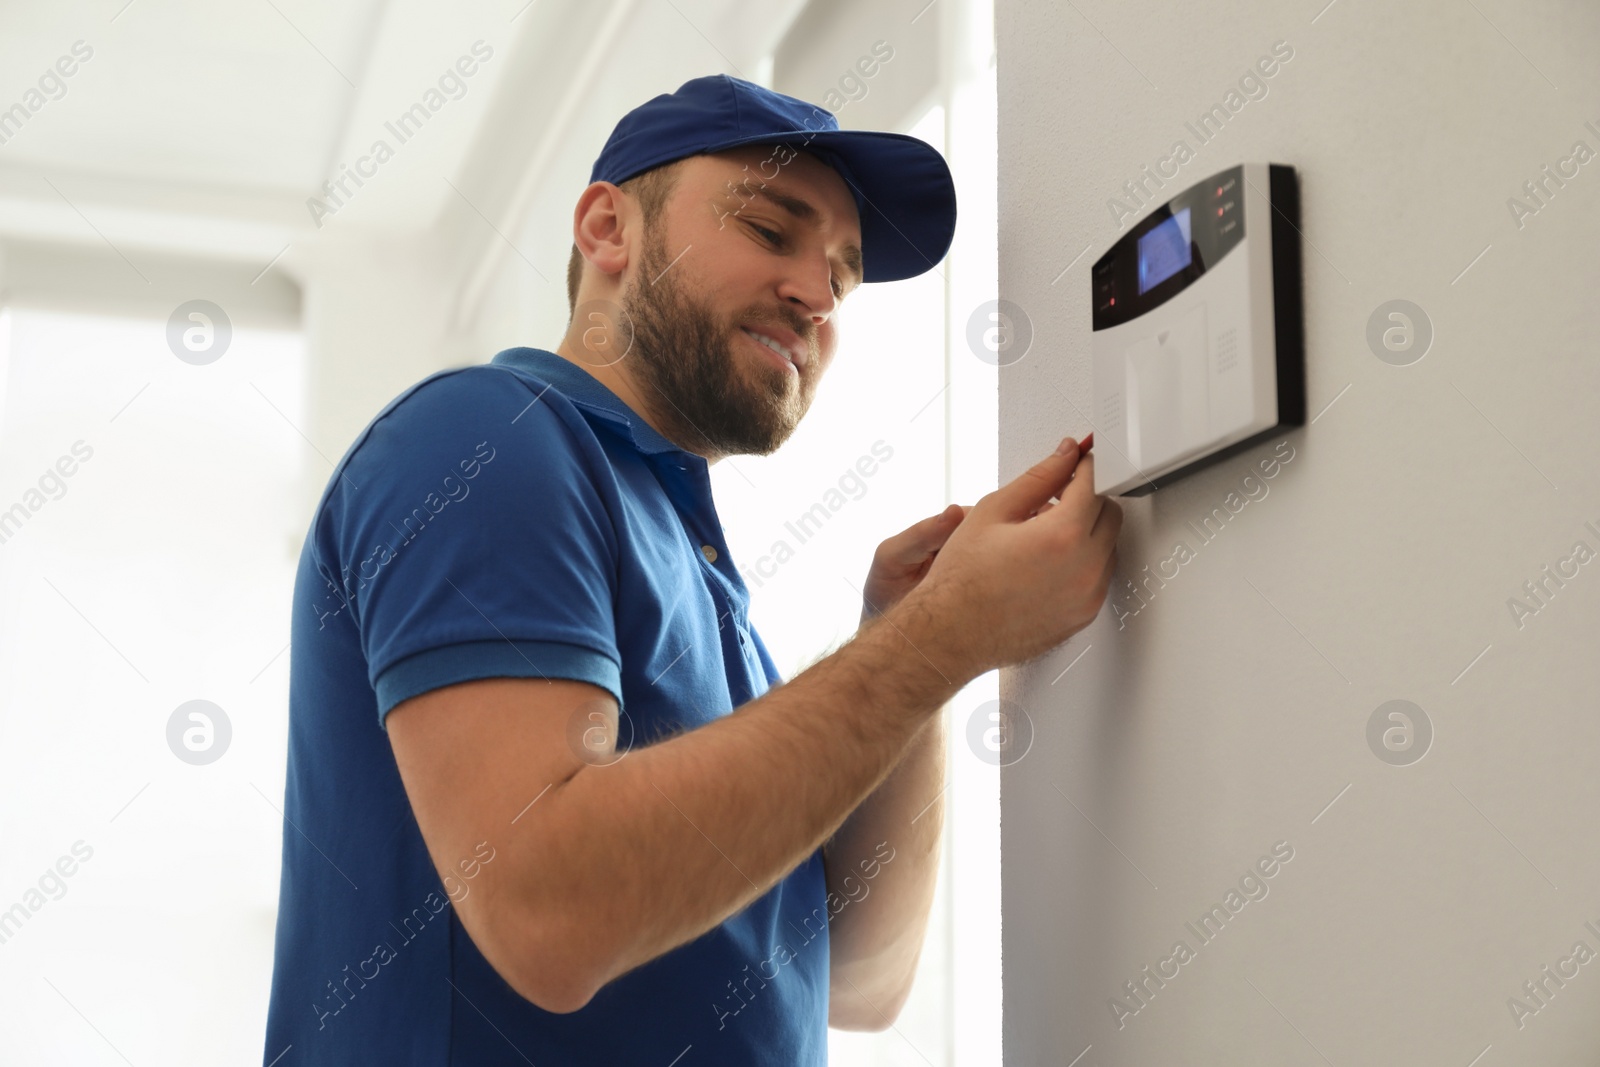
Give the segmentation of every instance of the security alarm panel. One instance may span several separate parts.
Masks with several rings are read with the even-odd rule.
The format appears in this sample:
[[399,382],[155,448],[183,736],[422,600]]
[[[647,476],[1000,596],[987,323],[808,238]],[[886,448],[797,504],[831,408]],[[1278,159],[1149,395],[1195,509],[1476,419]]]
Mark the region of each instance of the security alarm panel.
[[1240,164],[1198,183],[1156,209],[1116,243],[1092,268],[1092,346],[1097,494],[1144,495],[1198,469],[1238,453],[1287,427],[1304,425],[1305,399],[1297,175],[1290,165]]

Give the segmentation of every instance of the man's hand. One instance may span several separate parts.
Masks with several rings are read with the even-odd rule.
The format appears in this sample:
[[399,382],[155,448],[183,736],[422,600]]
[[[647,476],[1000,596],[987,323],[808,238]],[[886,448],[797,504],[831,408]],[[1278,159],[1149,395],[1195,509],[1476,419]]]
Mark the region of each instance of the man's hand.
[[881,543],[876,550],[863,591],[862,625],[888,611],[921,581],[939,550],[965,517],[966,508],[958,504],[952,504],[940,513],[922,520]]
[[[924,519],[880,544],[872,561],[863,596],[862,625],[888,611],[921,582],[939,551],[971,510],[970,506],[952,504],[937,515]],[[1087,456],[1093,445],[1093,431],[1076,444],[1080,459]],[[1053,498],[1030,511],[1030,517],[1044,514],[1056,505]],[[1120,528],[1120,509],[1113,503],[1111,508],[1117,512],[1117,522]]]
[[994,668],[1025,663],[1056,646],[1092,622],[1104,602],[1116,564],[1115,545],[1123,519],[1119,504],[1094,494],[1093,454],[1083,454],[1075,441],[1068,437],[1056,451],[969,508],[898,609],[931,621],[914,624],[923,656],[969,679]]

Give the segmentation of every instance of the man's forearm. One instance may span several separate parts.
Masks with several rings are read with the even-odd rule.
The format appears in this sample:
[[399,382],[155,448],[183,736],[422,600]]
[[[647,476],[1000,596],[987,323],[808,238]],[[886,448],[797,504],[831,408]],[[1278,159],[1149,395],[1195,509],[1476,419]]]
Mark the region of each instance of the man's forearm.
[[833,655],[727,717],[627,755],[613,765],[587,767],[551,790],[516,853],[527,858],[523,891],[528,968],[558,968],[588,992],[709,930],[762,895],[821,845],[889,774],[908,744],[968,678],[953,650],[940,650],[929,603],[912,596]]
[[936,714],[921,728],[890,775],[848,818],[826,848],[830,891],[849,902],[841,907],[830,923],[831,1002],[830,1025],[848,1029],[880,1029],[896,1017],[910,988],[925,935],[937,880],[944,807],[942,802],[947,754],[944,714]]

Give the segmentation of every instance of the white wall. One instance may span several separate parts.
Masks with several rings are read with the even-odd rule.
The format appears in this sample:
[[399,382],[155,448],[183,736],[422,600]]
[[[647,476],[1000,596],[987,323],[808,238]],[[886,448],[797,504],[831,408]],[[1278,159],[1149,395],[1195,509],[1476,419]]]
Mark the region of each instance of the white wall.
[[[1520,226],[1507,201],[1581,143],[1600,152],[1600,9],[1587,2],[1233,2],[1227,14],[1192,4],[1032,3],[998,4],[1001,296],[1022,306],[1036,331],[1033,350],[1001,377],[1001,480],[1013,477],[1065,435],[1090,429],[1088,267],[1120,234],[1107,201],[1190,132],[1185,129],[1281,40],[1294,54],[1183,168],[1160,198],[1244,159],[1294,163],[1302,175],[1309,425],[1125,507],[1119,572],[1138,581],[1183,541],[1195,555],[1140,608],[1123,587],[1093,626],[1038,663],[1004,676],[1001,693],[1028,712],[1035,740],[1002,777],[1006,1063],[1100,1065],[1160,1063],[1538,1065],[1590,1063],[1600,1042],[1600,962],[1561,964],[1579,942],[1600,953],[1600,851],[1596,851],[1600,563],[1586,564],[1520,626],[1507,601],[1581,542],[1600,550],[1596,334],[1600,329],[1600,158],[1586,165]],[[1409,367],[1380,362],[1365,341],[1369,315],[1392,298],[1420,304],[1435,329],[1431,350]],[[1369,717],[1393,698],[1418,704],[1435,732],[1425,758],[1404,767],[1383,762],[1366,740]],[[1186,929],[1280,841],[1294,853],[1208,944]],[[1264,483],[1209,544],[1187,525],[1223,503],[1280,438],[1295,457]],[[1141,1004],[1123,990],[1183,940],[1194,955]],[[1539,1002],[1521,989],[1547,966],[1577,973]],[[1117,1022],[1112,996],[1138,1012]],[[1510,997],[1538,1011],[1514,1019]]]

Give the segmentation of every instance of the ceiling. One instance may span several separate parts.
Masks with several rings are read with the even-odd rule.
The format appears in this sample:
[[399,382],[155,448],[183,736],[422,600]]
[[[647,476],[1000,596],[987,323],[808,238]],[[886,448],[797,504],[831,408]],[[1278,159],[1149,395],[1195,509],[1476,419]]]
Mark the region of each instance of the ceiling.
[[[97,0],[93,2],[0,7],[0,172],[0,240],[100,246],[137,259],[137,250],[266,264],[290,246],[314,243],[329,230],[427,231],[453,210],[507,227],[565,145],[565,123],[599,96],[638,103],[641,85],[654,87],[652,57],[675,69],[687,54],[706,71],[730,71],[755,79],[806,0],[754,5],[733,0],[463,0],[245,0],[225,6],[193,0]],[[323,183],[343,177],[343,189],[330,196]],[[369,174],[360,186],[346,176],[353,167]],[[396,126],[409,111],[415,127]],[[390,155],[373,154],[380,140]]]

